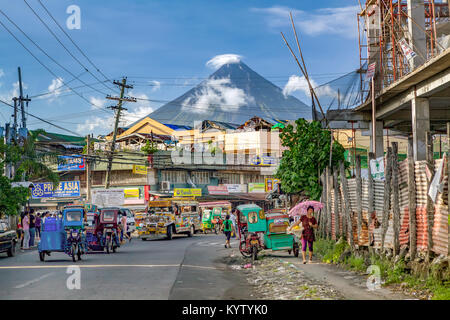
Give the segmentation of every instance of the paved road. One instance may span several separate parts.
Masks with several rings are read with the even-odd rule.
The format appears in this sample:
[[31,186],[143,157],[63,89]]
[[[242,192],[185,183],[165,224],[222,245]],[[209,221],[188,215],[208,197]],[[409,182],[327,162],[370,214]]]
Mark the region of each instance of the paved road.
[[[4,254],[0,254],[0,299],[199,299],[249,299],[249,293],[238,273],[227,271],[219,259],[228,253],[223,244],[224,236],[198,234],[190,238],[183,235],[175,236],[171,241],[163,240],[143,241],[136,239],[124,245],[114,254],[88,254],[83,261],[74,264],[68,256],[62,253],[54,253],[44,262],[40,262],[37,251],[18,253],[16,257],[9,258]],[[67,268],[72,265],[79,265],[81,274],[80,289],[69,290],[66,285],[68,277]]]

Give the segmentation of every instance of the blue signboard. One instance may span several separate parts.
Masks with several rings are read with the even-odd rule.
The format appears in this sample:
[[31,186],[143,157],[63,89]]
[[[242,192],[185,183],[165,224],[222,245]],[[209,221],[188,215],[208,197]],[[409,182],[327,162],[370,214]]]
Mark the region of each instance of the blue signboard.
[[35,185],[32,191],[32,198],[36,199],[40,198],[59,197],[59,198],[64,197],[80,197],[80,181],[61,181],[59,185],[56,190],[53,190],[53,185],[51,182],[37,183],[33,184]]
[[84,171],[85,169],[85,160],[83,157],[79,156],[58,156],[58,171]]

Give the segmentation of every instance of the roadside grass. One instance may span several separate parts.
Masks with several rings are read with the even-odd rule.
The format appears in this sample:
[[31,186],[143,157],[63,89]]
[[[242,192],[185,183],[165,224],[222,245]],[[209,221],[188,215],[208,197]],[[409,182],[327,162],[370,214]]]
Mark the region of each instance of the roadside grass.
[[[377,265],[380,269],[380,275],[384,285],[395,284],[401,284],[401,286],[415,290],[419,290],[431,292],[433,300],[450,300],[450,279],[439,279],[434,275],[432,267],[428,275],[424,276],[413,275],[403,259],[400,260],[395,263],[388,259],[374,254],[369,257],[370,265]],[[320,257],[323,262],[340,265],[347,269],[365,273],[369,266],[363,257],[359,257],[349,253],[343,259],[339,259],[349,246],[346,242],[341,239],[337,242],[332,240],[318,239],[315,244],[315,253]]]

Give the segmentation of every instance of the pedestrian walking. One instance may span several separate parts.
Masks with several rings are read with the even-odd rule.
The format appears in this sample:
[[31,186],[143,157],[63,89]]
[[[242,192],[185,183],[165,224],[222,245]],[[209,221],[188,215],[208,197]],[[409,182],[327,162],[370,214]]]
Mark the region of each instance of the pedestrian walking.
[[226,215],[226,217],[222,224],[223,231],[226,237],[225,249],[226,247],[231,248],[230,241],[231,234],[232,228],[232,222],[229,215]]
[[309,206],[307,210],[307,214],[303,216],[288,229],[290,229],[302,223],[303,228],[301,240],[302,242],[302,252],[303,264],[306,264],[306,250],[308,245],[309,253],[309,262],[312,262],[313,250],[313,243],[315,240],[314,230],[318,227],[317,221],[313,215],[314,210],[314,206]]
[[37,213],[35,224],[36,234],[36,238],[39,239],[40,239],[41,229],[41,214],[39,213]]
[[30,235],[30,233],[29,228],[30,230],[29,221],[30,221],[29,214],[30,213],[26,212],[22,221],[22,224],[24,235],[23,243],[22,248],[25,250],[29,249]]
[[34,215],[32,210],[30,210],[29,219],[29,232],[30,234],[29,247],[34,247],[35,235],[36,230],[35,227],[35,223],[36,219]]
[[231,214],[230,219],[232,223],[233,228],[232,233],[232,237],[235,238],[236,238],[236,216],[237,212],[236,214],[236,209],[234,209]]
[[130,241],[131,241],[131,237],[128,235],[127,230],[127,217],[126,213],[123,213],[122,216],[121,220],[122,228],[122,239],[123,243],[125,243],[124,238],[125,237]]
[[21,217],[18,217],[17,230],[17,236],[19,241],[21,241],[20,247],[22,250],[23,246],[23,229],[21,219],[22,221]]

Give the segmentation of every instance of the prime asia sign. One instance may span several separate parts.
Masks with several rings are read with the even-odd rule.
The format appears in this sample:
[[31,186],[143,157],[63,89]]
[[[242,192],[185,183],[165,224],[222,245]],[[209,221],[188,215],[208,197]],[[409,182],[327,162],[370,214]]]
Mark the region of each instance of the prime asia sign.
[[49,182],[39,183],[35,183],[31,193],[33,199],[46,198],[50,198],[54,197],[58,198],[71,197],[80,197],[80,181],[61,181],[56,189],[53,188],[53,183]]

